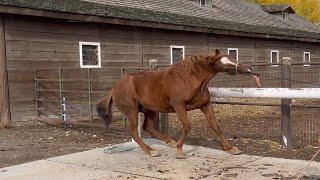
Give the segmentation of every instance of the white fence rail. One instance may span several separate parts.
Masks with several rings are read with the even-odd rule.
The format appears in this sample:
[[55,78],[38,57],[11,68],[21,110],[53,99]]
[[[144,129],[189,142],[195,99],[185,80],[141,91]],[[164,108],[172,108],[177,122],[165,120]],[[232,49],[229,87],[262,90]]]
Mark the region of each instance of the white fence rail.
[[292,99],[320,99],[320,88],[209,88],[210,95],[214,97],[228,97],[247,98],[271,98]]

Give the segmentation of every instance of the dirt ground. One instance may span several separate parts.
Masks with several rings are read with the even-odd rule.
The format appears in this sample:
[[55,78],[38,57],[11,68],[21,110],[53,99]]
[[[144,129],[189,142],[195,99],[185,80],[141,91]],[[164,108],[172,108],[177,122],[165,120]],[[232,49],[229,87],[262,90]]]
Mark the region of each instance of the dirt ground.
[[101,122],[101,127],[96,127],[78,126],[71,129],[66,129],[62,127],[56,127],[35,123],[30,123],[12,127],[8,129],[0,129],[0,168],[37,160],[62,155],[93,149],[99,147],[103,147],[107,145],[122,143],[132,139],[128,138],[128,133],[124,133],[123,128],[113,127],[107,132],[102,123]]
[[[25,124],[6,129],[0,129],[0,168],[46,158],[67,154],[83,151],[112,144],[116,144],[131,141],[131,139],[128,135],[128,130],[124,128],[122,122],[114,122],[107,132],[101,121],[95,122],[96,127],[86,126],[76,126],[71,129],[65,129],[62,127],[54,127],[37,123]],[[230,138],[231,143],[239,147],[245,154],[276,157],[295,159],[299,159],[310,160],[317,150],[318,148],[310,146],[298,149],[288,150],[283,148],[276,142],[268,140],[255,140],[243,138]],[[187,144],[199,145],[216,149],[220,149],[219,143],[214,137],[210,138],[203,136],[196,137],[193,133],[196,131],[192,131],[188,139]],[[174,134],[169,134],[177,139],[178,133]],[[316,157],[316,161],[320,161],[320,157]]]
[[[238,147],[246,154],[270,157],[274,157],[292,159],[298,159],[309,160],[317,151],[320,145],[317,140],[320,138],[320,122],[318,109],[314,110],[297,109],[292,112],[292,141],[293,149],[285,149],[280,143],[281,136],[280,123],[280,113],[278,107],[240,107],[225,105],[215,106],[215,113],[220,127],[232,144]],[[198,110],[188,112],[189,118],[192,124],[192,128],[188,137],[188,144],[198,145],[217,149],[221,149],[217,137],[209,127],[207,122],[203,114]],[[175,114],[169,114],[169,134],[177,138],[179,137],[181,129],[181,124]],[[320,155],[315,160],[320,162]],[[308,126],[313,128],[305,128]]]

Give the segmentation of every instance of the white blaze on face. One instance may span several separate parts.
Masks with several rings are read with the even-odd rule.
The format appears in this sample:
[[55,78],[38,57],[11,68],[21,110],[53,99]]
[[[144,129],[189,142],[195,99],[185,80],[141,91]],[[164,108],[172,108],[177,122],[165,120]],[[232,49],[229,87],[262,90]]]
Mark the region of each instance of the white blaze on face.
[[222,64],[226,64],[225,65],[227,64],[236,65],[235,63],[231,61],[228,57],[222,57],[224,58],[220,58],[222,59],[220,60]]

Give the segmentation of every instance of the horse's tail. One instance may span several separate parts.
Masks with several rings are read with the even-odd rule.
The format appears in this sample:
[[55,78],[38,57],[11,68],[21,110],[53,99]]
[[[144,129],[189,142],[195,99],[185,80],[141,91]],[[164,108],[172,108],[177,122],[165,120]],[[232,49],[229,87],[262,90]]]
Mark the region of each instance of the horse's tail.
[[113,103],[112,96],[112,89],[109,91],[108,91],[107,95],[102,98],[97,104],[96,107],[98,115],[105,121],[106,126],[107,130],[109,126],[112,121],[112,101]]

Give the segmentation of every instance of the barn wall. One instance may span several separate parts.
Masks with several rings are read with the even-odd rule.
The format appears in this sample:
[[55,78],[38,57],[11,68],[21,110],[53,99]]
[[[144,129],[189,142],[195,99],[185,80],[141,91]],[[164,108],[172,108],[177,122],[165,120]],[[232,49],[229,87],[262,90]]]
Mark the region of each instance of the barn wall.
[[207,53],[209,52],[208,45],[208,34],[190,33],[186,33],[174,31],[159,30],[153,29],[142,29],[143,37],[142,35],[143,41],[143,53],[144,65],[147,67],[150,59],[157,59],[160,64],[170,64],[170,46],[172,45],[181,46],[185,46],[185,56],[189,56],[191,55]]
[[[174,45],[185,46],[185,52],[186,56],[195,54],[212,53],[217,47],[227,54],[227,48],[239,48],[239,62],[264,63],[270,62],[270,50],[280,50],[280,58],[284,56],[292,56],[295,62],[302,62],[303,51],[311,51],[311,62],[320,62],[320,49],[318,44],[295,42],[276,40],[268,40],[200,33],[141,28],[103,24],[86,23],[76,22],[69,22],[60,20],[11,15],[6,17],[5,24],[6,48],[10,94],[11,115],[13,120],[21,120],[35,115],[34,86],[34,72],[39,69],[56,68],[79,68],[79,69],[72,72],[66,72],[64,76],[71,78],[76,74],[78,78],[86,77],[87,73],[86,69],[80,70],[79,59],[79,52],[78,45],[79,41],[101,42],[102,55],[102,67],[137,66],[148,66],[150,59],[157,59],[161,65],[170,63],[170,45]],[[246,86],[254,86],[246,77],[233,77],[221,78],[223,75],[216,77],[217,80],[212,83],[216,86],[222,86],[226,81],[231,82],[239,82],[246,80]],[[100,78],[108,76],[112,77],[116,79],[120,76],[119,72],[111,71],[109,72],[95,72],[93,77]],[[84,89],[87,88],[75,83],[69,83],[65,88],[75,88]],[[102,90],[112,85],[114,81],[109,84],[103,84],[93,88]],[[42,87],[56,87],[58,83],[44,83]],[[56,97],[58,93],[44,93],[48,98]],[[57,72],[48,72],[43,75],[57,77]],[[271,71],[277,71],[280,69],[275,68]],[[82,95],[78,95],[85,97],[86,94]]]
[[[16,16],[8,16],[6,19],[6,41],[7,63],[9,78],[10,97],[12,120],[18,120],[35,116],[34,85],[34,73],[36,69],[67,68],[80,68],[79,59],[79,41],[101,42],[102,64],[103,67],[134,66],[142,66],[142,58],[141,33],[133,28],[118,27],[95,24],[68,23],[68,22],[49,19],[35,18]],[[86,77],[86,69],[80,70],[82,71],[65,73],[65,78],[81,78]],[[70,83],[64,88],[69,88],[68,86],[83,88],[75,83]],[[57,86],[57,84],[51,83],[47,83],[42,86]],[[58,95],[56,93],[45,93],[49,97]],[[50,72],[55,79],[58,73]],[[118,77],[120,73],[109,72]],[[102,72],[107,77],[108,72]]]

